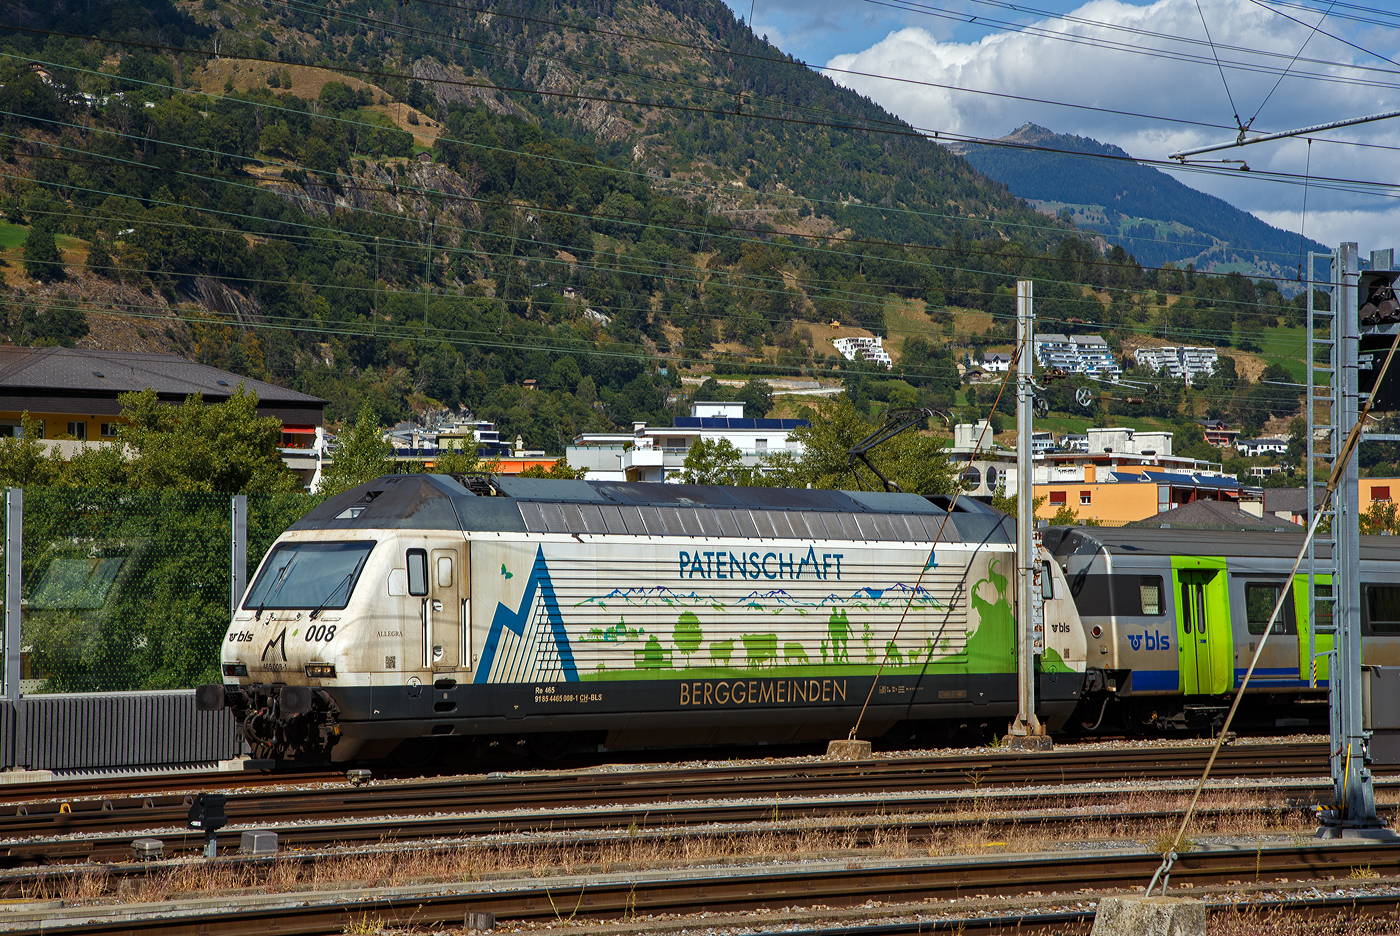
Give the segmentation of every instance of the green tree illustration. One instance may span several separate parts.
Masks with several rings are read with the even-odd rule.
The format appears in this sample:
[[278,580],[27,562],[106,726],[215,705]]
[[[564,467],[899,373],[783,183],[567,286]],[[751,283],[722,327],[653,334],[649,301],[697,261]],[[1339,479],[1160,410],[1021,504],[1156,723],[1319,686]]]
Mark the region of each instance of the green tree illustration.
[[699,618],[692,612],[687,611],[681,614],[673,630],[673,641],[677,648],[686,656],[686,669],[690,666],[689,661],[690,655],[699,649],[703,638],[703,634]]

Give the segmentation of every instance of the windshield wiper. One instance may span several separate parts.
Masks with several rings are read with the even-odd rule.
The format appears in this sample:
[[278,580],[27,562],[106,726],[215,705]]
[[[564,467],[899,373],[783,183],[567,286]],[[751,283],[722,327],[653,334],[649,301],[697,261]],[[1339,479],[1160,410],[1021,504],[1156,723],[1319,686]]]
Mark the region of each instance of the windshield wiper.
[[[324,611],[341,588],[346,586],[354,580],[368,556],[368,551],[361,557],[351,572],[347,574],[335,588],[329,592],[321,603],[309,616],[309,620],[314,620]],[[348,603],[349,589],[346,596]]]
[[266,589],[256,609],[255,620],[260,620],[261,614],[273,596],[285,582],[292,568],[302,555],[298,552],[293,554],[287,564],[279,570],[277,577]]

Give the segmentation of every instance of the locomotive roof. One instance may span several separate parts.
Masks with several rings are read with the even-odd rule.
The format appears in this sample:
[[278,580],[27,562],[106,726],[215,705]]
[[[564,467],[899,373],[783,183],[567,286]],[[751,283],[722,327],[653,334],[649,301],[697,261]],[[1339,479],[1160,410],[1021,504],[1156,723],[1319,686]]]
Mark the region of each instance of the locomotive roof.
[[[1058,556],[1081,555],[1101,551],[1116,555],[1184,555],[1228,557],[1294,559],[1303,545],[1305,532],[1300,526],[1297,532],[1183,529],[1079,527],[1050,527],[1043,536],[1043,540],[1052,553]],[[1365,535],[1360,537],[1362,560],[1383,560],[1395,558],[1400,542],[1391,537]],[[1318,543],[1315,554],[1320,558],[1330,558],[1330,547]]]
[[293,530],[343,530],[398,529],[656,535],[678,536],[872,540],[932,542],[1014,543],[1014,524],[1006,515],[970,498],[959,498],[948,516],[949,498],[926,498],[916,494],[776,488],[755,488],[631,482],[563,480],[493,477],[488,484],[480,477],[418,474],[385,476],[325,500],[289,528]]

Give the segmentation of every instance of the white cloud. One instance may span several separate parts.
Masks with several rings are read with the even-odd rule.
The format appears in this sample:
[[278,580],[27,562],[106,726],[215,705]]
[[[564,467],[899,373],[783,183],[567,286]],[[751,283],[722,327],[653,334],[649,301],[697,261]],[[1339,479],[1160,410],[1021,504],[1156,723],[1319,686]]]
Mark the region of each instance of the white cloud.
[[[1176,150],[1231,140],[1234,114],[1205,37],[1195,0],[1162,0],[1142,7],[1114,0],[1091,0],[1069,15],[1107,25],[1091,25],[1058,18],[1033,22],[1027,32],[999,32],[970,43],[943,41],[924,28],[899,29],[863,51],[831,58],[829,67],[1052,101],[1067,102],[1153,116],[1136,118],[830,72],[833,79],[873,98],[917,127],[992,139],[1028,122],[1118,145],[1139,158],[1162,159]],[[1249,0],[1200,0],[1242,121],[1258,113],[1253,129],[1270,132],[1400,108],[1400,70],[1319,33],[1310,39],[1302,56],[1325,62],[1299,61],[1270,98],[1277,76],[1247,69],[1286,67],[1309,30]],[[1330,177],[1390,181],[1400,179],[1400,152],[1314,143],[1309,164],[1307,143],[1296,140],[1213,154],[1213,158],[1246,158],[1253,169]],[[1335,233],[1330,240],[1360,240],[1362,227],[1378,237],[1395,218],[1394,198],[1310,189],[1308,234]],[[1181,180],[1295,230],[1303,192],[1299,186],[1266,182],[1253,172],[1222,176],[1182,175]],[[1394,122],[1331,132],[1333,138],[1400,146],[1400,127]],[[1205,121],[1228,129],[1202,128],[1156,119],[1166,117]],[[1393,30],[1384,51],[1393,57],[1400,47]],[[1322,28],[1340,34],[1346,24],[1328,19]],[[1167,52],[1195,57],[1189,62],[1146,52]],[[1341,234],[1346,224],[1356,225],[1354,235]],[[1357,85],[1358,79],[1391,87]],[[1380,41],[1373,34],[1356,40]]]

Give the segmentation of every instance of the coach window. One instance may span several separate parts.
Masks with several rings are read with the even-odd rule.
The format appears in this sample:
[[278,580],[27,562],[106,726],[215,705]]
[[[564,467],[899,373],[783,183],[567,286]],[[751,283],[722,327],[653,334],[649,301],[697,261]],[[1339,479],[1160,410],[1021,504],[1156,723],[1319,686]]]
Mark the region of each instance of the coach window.
[[[1245,598],[1247,625],[1249,633],[1255,635],[1263,635],[1279,601],[1281,586],[1275,583],[1247,582],[1245,586]],[[1290,609],[1287,603],[1280,610],[1272,631],[1273,634],[1283,634],[1291,632],[1288,625],[1291,618]]]
[[422,597],[428,595],[428,567],[426,551],[422,549],[409,549],[406,554],[408,577],[408,590],[410,595]]
[[1139,581],[1139,591],[1142,616],[1159,616],[1163,613],[1162,608],[1162,578],[1158,576],[1140,576]]
[[1365,588],[1366,594],[1365,606],[1371,634],[1400,634],[1400,585],[1367,584]]
[[1054,582],[1051,563],[1043,560],[1041,574],[1041,597],[1045,600],[1052,600],[1055,598],[1054,589]]

